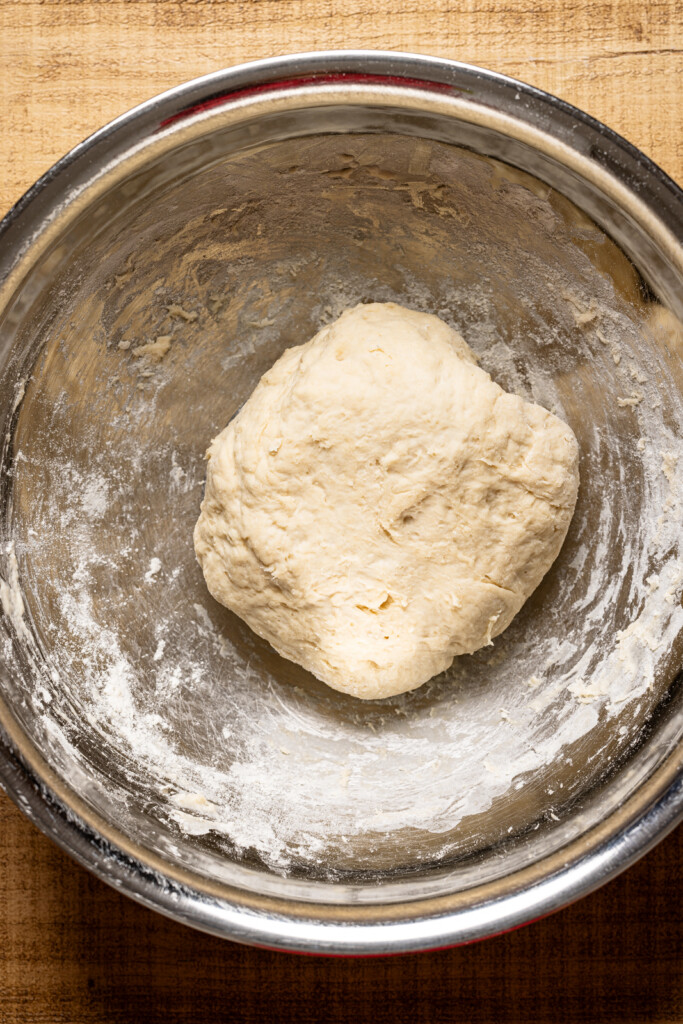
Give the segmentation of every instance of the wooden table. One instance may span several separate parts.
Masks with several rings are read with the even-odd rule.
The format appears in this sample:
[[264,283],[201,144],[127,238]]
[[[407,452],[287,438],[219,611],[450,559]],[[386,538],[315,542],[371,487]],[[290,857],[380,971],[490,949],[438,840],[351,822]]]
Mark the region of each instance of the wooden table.
[[[316,959],[253,950],[200,935],[141,908],[88,875],[47,842],[0,793],[0,1024],[47,1024],[252,1021],[372,1021],[377,1024],[556,1022],[683,1022],[682,828],[623,876],[571,908],[521,931],[465,948],[425,955],[360,961]],[[629,138],[679,181],[683,181],[683,7],[680,0],[573,0],[222,0],[0,0],[0,210],[6,210],[49,165],[94,129],[138,102],[181,81],[248,59],[301,50],[358,47],[413,50],[480,64],[540,86],[583,108]]]

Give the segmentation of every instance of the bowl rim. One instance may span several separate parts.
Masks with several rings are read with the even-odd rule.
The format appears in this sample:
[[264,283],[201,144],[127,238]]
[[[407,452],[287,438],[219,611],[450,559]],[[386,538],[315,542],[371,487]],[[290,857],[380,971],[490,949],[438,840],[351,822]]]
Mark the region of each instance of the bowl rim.
[[[267,948],[342,955],[380,955],[458,945],[510,930],[557,910],[594,889],[633,863],[683,819],[683,750],[673,751],[616,813],[556,853],[488,886],[488,892],[472,905],[446,896],[391,905],[376,904],[351,907],[290,901],[211,885],[197,875],[169,870],[162,860],[133,843],[93,812],[46,763],[0,699],[0,785],[31,820],[73,858],[116,889],[174,919],[219,936]],[[75,199],[74,180],[86,192],[95,172],[101,173],[151,139],[190,128],[246,101],[257,107],[282,92],[302,97],[310,91],[379,90],[416,94],[425,101],[457,101],[513,119],[556,142],[580,151],[631,193],[680,251],[683,242],[683,191],[643,153],[600,122],[562,100],[515,79],[465,63],[395,51],[341,50],[286,55],[242,64],[189,81],[152,98],[109,123],[66,154],[33,185],[0,222],[0,298],[7,293],[27,257],[48,234],[53,217]]]

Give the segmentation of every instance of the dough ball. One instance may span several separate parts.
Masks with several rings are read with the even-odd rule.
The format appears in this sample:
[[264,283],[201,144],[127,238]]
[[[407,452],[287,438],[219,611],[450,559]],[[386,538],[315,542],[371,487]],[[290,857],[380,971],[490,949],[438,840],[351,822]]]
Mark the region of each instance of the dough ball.
[[355,306],[305,344],[287,350],[264,376],[243,408],[209,446],[206,490],[194,536],[195,549],[211,594],[242,618],[277,650],[334,688],[364,699],[383,698],[416,688],[451,664],[454,656],[475,652],[504,630],[547,571],[561,548],[574,510],[578,490],[577,442],[569,426],[546,410],[502,390],[477,363],[463,339],[438,318],[388,303]]

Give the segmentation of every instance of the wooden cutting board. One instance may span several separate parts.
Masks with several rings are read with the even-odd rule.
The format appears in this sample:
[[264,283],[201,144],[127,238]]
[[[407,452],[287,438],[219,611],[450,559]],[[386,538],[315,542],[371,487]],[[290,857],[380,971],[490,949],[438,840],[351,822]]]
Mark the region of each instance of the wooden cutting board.
[[[375,1024],[542,1022],[683,1024],[683,829],[679,829],[629,872],[573,907],[521,931],[466,948],[426,955],[364,961],[322,960],[253,950],[197,934],[139,907],[90,876],[43,838],[0,792],[0,1024],[129,1024],[237,1021],[371,1021]],[[245,60],[303,50],[360,47],[413,51],[464,60],[515,76],[558,95],[607,123],[648,154],[679,182],[683,181],[683,4],[678,0],[574,0],[179,0],[0,0],[0,213],[4,212],[57,158],[98,127],[142,100],[185,80]]]

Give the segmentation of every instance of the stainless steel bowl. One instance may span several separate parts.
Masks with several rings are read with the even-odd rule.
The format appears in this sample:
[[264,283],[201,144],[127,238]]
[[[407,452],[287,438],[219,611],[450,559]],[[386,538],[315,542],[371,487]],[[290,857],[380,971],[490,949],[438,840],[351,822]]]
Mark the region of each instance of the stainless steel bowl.
[[[379,953],[431,948],[481,938],[546,914],[601,884],[642,854],[677,822],[683,807],[681,731],[683,372],[683,202],[678,188],[637,150],[588,116],[531,87],[467,65],[404,54],[349,51],[272,59],[208,76],[160,96],[110,124],[58,163],[12,210],[0,226],[0,324],[3,409],[0,723],[2,783],[25,813],[83,865],[138,900],[192,926],[248,943],[314,952]],[[208,597],[190,543],[203,483],[202,454],[278,354],[354,302],[391,299],[439,314],[456,324],[500,384],[557,409],[573,426],[582,448],[580,501],[562,556],[517,620],[496,643],[411,695],[364,705],[326,688],[278,656]],[[168,351],[156,362],[145,347],[161,336]]]

